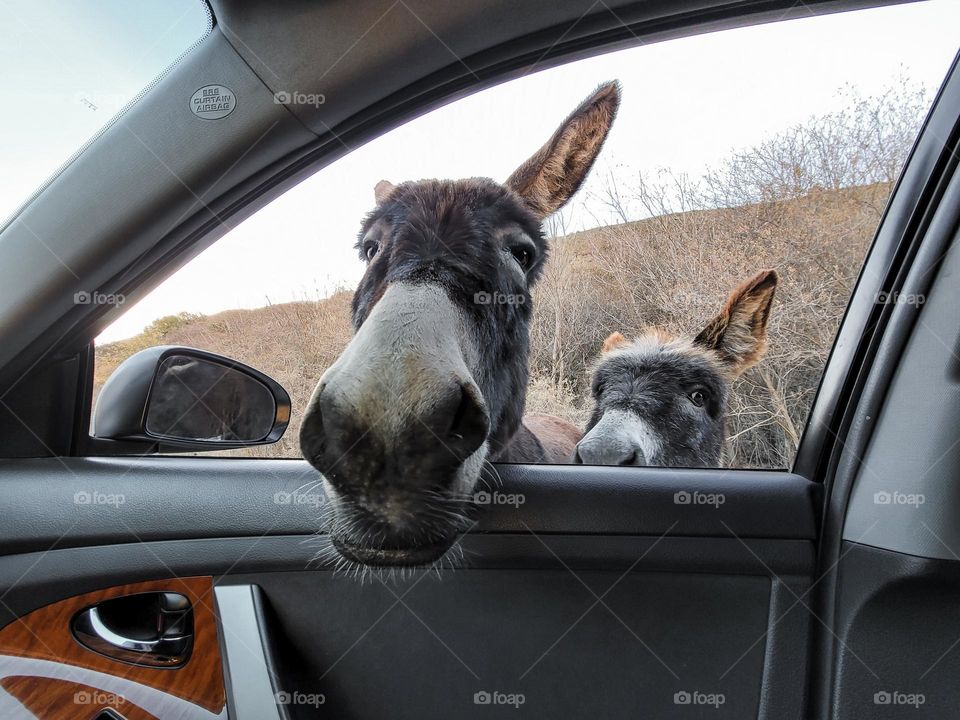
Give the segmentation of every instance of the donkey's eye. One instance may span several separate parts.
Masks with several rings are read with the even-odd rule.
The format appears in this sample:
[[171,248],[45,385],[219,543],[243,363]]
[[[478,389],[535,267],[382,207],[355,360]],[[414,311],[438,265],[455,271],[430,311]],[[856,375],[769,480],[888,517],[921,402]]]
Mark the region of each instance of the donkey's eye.
[[528,250],[524,248],[512,248],[511,252],[517,261],[524,270],[528,269],[531,263],[532,257]]
[[698,389],[689,393],[689,398],[693,404],[698,407],[702,407],[705,405],[707,398],[706,393],[703,391]]
[[521,242],[512,244],[508,250],[524,272],[529,270],[535,260],[536,252],[532,244]]
[[363,254],[367,261],[371,261],[376,255],[379,250],[379,244],[374,241],[367,241],[363,247]]

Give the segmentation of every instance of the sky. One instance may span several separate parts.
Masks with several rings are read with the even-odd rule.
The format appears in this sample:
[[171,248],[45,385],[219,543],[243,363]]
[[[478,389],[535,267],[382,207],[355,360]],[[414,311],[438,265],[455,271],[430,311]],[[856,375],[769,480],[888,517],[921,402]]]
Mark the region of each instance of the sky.
[[[373,187],[378,181],[485,176],[501,181],[549,137],[562,119],[601,82],[618,78],[624,91],[620,113],[591,178],[565,212],[568,231],[615,221],[594,195],[605,177],[612,175],[626,183],[638,173],[665,168],[697,176],[739,148],[749,147],[810,117],[843,107],[843,89],[852,86],[863,96],[877,94],[906,80],[929,88],[931,99],[957,53],[960,1],[933,0],[921,3],[801,19],[698,36],[624,50],[527,75],[442,107],[370,142],[323,169],[244,221],[126,312],[97,339],[100,344],[136,334],[156,318],[180,312],[206,313],[321,297],[356,284],[364,269],[353,247],[362,217],[373,207]],[[22,76],[14,81],[22,102],[39,111],[0,121],[0,218],[11,212],[105,120],[79,99],[84,92],[95,103],[134,95],[156,73],[203,32],[205,17],[194,0],[167,0],[148,22],[164,33],[116,30],[145,20],[116,0],[91,6],[65,1],[51,4],[71,6],[64,17],[87,16],[73,24],[69,37],[43,37],[62,48],[61,56],[82,53],[67,78],[55,59],[16,60],[26,71],[48,79],[39,85]],[[30,21],[32,2],[11,0],[18,12],[14,32],[33,43],[19,53],[43,54],[35,36],[46,33]],[[0,61],[8,68],[18,47],[0,43]],[[50,129],[69,126],[70,138],[50,142]],[[108,30],[103,27],[103,13],[114,11]],[[10,26],[0,9],[0,26],[8,33]],[[77,79],[89,72],[96,82]]]
[[207,15],[203,4],[196,0],[1,0],[0,5],[0,66],[3,70],[4,109],[12,111],[0,113],[0,224],[9,216],[74,153],[187,48],[207,31]]

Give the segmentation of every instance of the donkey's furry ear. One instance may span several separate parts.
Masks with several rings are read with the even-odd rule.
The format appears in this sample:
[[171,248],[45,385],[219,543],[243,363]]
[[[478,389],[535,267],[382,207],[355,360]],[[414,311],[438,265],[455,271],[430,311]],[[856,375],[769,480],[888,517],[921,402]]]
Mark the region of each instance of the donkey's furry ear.
[[623,345],[628,343],[627,338],[619,332],[615,331],[604,340],[602,347],[602,353],[607,353]]
[[776,270],[768,269],[759,272],[731,292],[722,311],[710,321],[695,339],[694,343],[714,351],[724,363],[728,364],[734,375],[738,375],[758,362],[766,350],[768,319],[778,280]]
[[395,188],[395,185],[386,180],[380,180],[376,185],[374,189],[375,200],[378,205],[384,203]]
[[505,184],[520,195],[531,209],[542,219],[561,208],[581,186],[601,149],[615,118],[620,102],[620,86],[616,80],[602,85],[565,120],[546,144],[511,174]]

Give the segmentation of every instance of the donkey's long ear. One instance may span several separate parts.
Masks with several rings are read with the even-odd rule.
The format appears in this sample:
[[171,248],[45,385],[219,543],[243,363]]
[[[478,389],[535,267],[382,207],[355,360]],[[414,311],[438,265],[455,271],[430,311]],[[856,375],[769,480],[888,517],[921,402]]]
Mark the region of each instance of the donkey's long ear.
[[375,201],[378,205],[383,203],[389,196],[395,188],[394,184],[386,180],[380,180],[376,185],[374,189]]
[[722,361],[729,366],[734,375],[738,375],[759,361],[766,350],[767,328],[771,306],[778,280],[776,271],[769,269],[758,273],[731,292],[722,311],[710,321],[695,339],[694,343],[715,351]]
[[627,344],[629,342],[623,334],[617,331],[615,331],[606,338],[603,342],[601,352],[606,353],[610,352],[623,345]]
[[519,194],[541,219],[560,209],[581,186],[601,149],[616,115],[620,101],[620,89],[617,80],[601,86],[565,120],[546,144],[511,174],[505,184]]

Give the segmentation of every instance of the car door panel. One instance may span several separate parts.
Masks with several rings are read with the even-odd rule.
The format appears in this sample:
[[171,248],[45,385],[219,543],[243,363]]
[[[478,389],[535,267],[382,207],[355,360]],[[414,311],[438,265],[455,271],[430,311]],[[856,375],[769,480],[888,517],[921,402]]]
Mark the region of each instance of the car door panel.
[[[473,704],[474,693],[503,692],[529,698],[526,713],[585,717],[601,706],[608,717],[631,716],[638,704],[667,715],[688,697],[694,713],[699,698],[724,698],[711,717],[757,716],[800,699],[807,619],[798,609],[811,583],[815,558],[817,485],[789,473],[750,472],[751,483],[724,471],[562,467],[498,466],[498,497],[514,497],[514,503],[479,506],[475,526],[460,542],[464,558],[456,572],[409,571],[406,579],[357,578],[336,569],[326,536],[317,533],[326,498],[305,462],[214,458],[75,458],[26,461],[31,473],[12,482],[5,496],[0,585],[5,623],[69,596],[131,582],[212,573],[218,587],[249,584],[261,589],[268,643],[277,649],[276,692],[325,697],[328,710],[341,717],[378,717],[400,703],[417,717],[449,716],[451,709],[432,700],[441,690],[462,701],[453,714],[465,717],[514,709]],[[544,668],[520,677],[542,652]],[[310,717],[310,707],[289,707],[292,717]],[[454,647],[472,669],[470,673],[449,653]],[[356,641],[342,663],[329,667]]]
[[388,717],[400,707],[411,716],[427,718],[508,716],[516,707],[489,707],[477,693],[524,695],[523,715],[546,717],[631,717],[641,708],[652,716],[665,717],[678,710],[674,694],[688,692],[724,695],[717,717],[755,717],[758,708],[764,658],[764,638],[769,610],[770,579],[759,576],[561,569],[470,570],[439,579],[426,575],[395,587],[377,582],[346,583],[327,573],[301,573],[243,578],[260,585],[282,641],[280,677],[290,684],[285,691],[324,694],[328,711],[339,717]]
[[[0,503],[6,522],[0,525],[0,546],[5,554],[47,549],[55,541],[58,547],[150,540],[277,534],[307,534],[315,532],[326,500],[318,474],[303,461],[200,457],[0,459],[0,472],[9,476]],[[494,532],[592,533],[652,535],[742,537],[810,540],[816,537],[816,512],[821,486],[787,472],[598,467],[499,465],[490,486],[499,494],[485,506],[479,496],[478,530]]]

